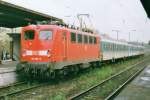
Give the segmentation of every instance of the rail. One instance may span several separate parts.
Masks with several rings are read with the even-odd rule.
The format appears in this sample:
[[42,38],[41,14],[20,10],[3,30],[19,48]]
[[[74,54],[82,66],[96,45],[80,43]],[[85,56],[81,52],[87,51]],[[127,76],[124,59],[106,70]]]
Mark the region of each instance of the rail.
[[3,74],[16,72],[16,70],[12,70],[12,71],[0,72],[0,74]]

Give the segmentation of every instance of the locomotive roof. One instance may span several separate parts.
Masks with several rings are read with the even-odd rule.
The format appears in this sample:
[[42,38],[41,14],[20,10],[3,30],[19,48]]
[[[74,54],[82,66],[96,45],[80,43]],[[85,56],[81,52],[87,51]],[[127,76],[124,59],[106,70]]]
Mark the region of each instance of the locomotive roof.
[[85,34],[87,34],[93,36],[97,36],[99,35],[95,33],[91,33],[78,30],[67,28],[65,28],[71,32],[79,33],[80,35],[80,33]]
[[85,32],[78,30],[65,27],[56,25],[29,25],[23,28],[29,28],[29,27],[34,29],[34,28],[38,27],[42,29],[43,28],[49,28],[58,29],[67,30],[71,32],[82,34],[87,34],[93,36],[98,36],[98,34],[91,33]]
[[28,23],[35,24],[38,22],[36,21],[54,21],[56,20],[61,22],[63,20],[49,15],[34,11],[23,7],[12,4],[4,1],[0,0],[0,27],[5,27],[12,28],[24,26],[28,25]]

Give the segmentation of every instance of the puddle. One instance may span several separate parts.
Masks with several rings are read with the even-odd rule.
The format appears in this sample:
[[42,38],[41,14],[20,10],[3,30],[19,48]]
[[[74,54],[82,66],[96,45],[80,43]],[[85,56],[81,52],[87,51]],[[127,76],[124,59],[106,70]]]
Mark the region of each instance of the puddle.
[[8,85],[17,81],[17,74],[14,72],[10,73],[0,74],[0,87],[3,86],[4,86]]
[[146,81],[150,81],[150,77],[142,77],[139,79]]
[[146,73],[150,74],[150,69],[149,69],[145,71],[147,72]]

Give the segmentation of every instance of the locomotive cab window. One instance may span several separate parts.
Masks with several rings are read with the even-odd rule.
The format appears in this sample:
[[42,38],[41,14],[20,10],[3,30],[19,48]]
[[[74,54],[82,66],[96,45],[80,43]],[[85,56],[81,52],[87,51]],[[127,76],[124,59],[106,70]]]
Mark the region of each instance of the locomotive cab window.
[[41,31],[40,31],[39,35],[39,39],[44,40],[51,40],[52,38],[52,31],[47,30],[43,30]]
[[32,30],[27,30],[29,31],[25,31],[24,34],[24,39],[27,40],[33,40],[35,35],[34,31]]

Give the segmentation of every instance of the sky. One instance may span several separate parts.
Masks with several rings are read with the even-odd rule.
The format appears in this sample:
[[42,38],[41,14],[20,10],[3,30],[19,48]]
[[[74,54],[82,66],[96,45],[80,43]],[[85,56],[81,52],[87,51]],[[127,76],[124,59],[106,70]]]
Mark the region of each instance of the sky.
[[[117,38],[117,34],[116,30],[117,30],[119,35],[118,34],[119,39],[121,39],[140,42],[148,42],[150,39],[150,19],[148,19],[140,0],[4,0],[11,3],[16,4],[20,6],[40,12],[63,19],[66,22],[72,24],[78,25],[77,13],[78,14],[88,14],[90,15],[90,19],[86,18],[88,17],[83,17],[83,19],[87,25],[87,26],[92,27],[93,27],[98,30],[99,30],[100,33],[104,33],[109,35],[114,38]],[[130,40],[129,37],[129,33],[130,35]]]

